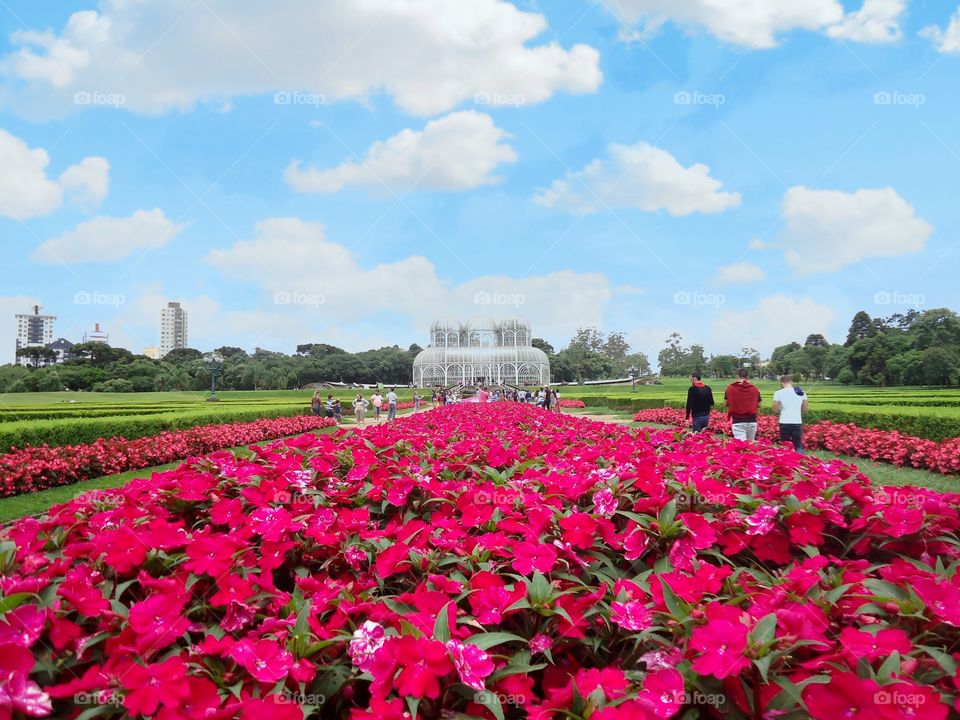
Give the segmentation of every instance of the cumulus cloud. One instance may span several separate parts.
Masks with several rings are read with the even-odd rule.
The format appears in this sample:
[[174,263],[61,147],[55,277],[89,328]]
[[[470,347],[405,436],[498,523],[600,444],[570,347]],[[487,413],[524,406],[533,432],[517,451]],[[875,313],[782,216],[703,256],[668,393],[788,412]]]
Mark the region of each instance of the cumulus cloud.
[[654,32],[665,23],[671,22],[689,29],[702,29],[726,42],[752,49],[772,48],[778,44],[780,35],[796,30],[823,32],[833,37],[855,41],[877,43],[894,41],[900,37],[899,18],[904,9],[905,0],[866,0],[859,11],[847,13],[839,0],[727,0],[723,3],[712,0],[605,0],[604,4],[627,26],[640,26],[640,32],[646,34]]
[[419,116],[446,112],[479,94],[500,93],[533,104],[547,99],[557,92],[583,93],[595,91],[602,81],[597,50],[581,43],[565,48],[555,41],[535,41],[548,29],[545,15],[521,10],[507,0],[423,0],[419,2],[387,2],[383,0],[349,0],[316,4],[301,0],[273,0],[267,13],[258,5],[227,0],[123,0],[100,0],[99,9],[75,12],[60,31],[19,31],[10,38],[15,48],[0,60],[0,71],[16,81],[15,107],[67,111],[75,109],[75,93],[102,93],[122,97],[122,108],[152,114],[208,102],[221,106],[235,96],[300,91],[321,95],[323,101],[366,100],[379,93],[388,93],[402,110]]
[[915,214],[914,208],[891,188],[859,190],[853,193],[831,190],[819,190],[799,186],[788,189],[782,201],[786,228],[781,244],[787,248],[786,259],[801,275],[838,270],[846,266],[872,258],[889,258],[922,251],[934,228]]
[[945,54],[955,54],[960,53],[960,7],[950,19],[946,28],[942,29],[935,25],[928,26],[921,31],[920,36],[930,40],[938,52]]
[[776,347],[815,333],[828,335],[836,314],[832,308],[808,298],[796,298],[784,295],[775,295],[761,299],[754,308],[740,311],[723,310],[712,326],[710,347],[717,352],[736,352],[744,346],[754,347],[766,356]]
[[[419,340],[426,343],[428,323],[438,314],[450,314],[466,318],[480,313],[498,317],[519,313],[530,320],[537,335],[566,339],[571,327],[602,324],[604,308],[613,294],[604,274],[567,271],[523,278],[481,274],[456,284],[439,276],[433,262],[417,255],[365,267],[347,248],[328,239],[323,225],[294,217],[266,219],[258,223],[255,237],[209,253],[205,260],[229,278],[259,287],[264,297],[264,312],[286,324],[292,316],[303,327],[343,328],[362,320],[387,314],[403,317],[424,335]],[[320,271],[325,279],[321,285],[316,282]]]
[[180,233],[187,225],[174,223],[164,215],[162,210],[156,208],[149,211],[140,210],[125,218],[117,218],[102,216],[81,223],[72,230],[42,243],[34,252],[33,258],[41,262],[54,263],[110,262],[120,260],[139,250],[148,250],[164,246]]
[[709,166],[699,163],[684,168],[671,153],[641,141],[631,146],[611,144],[606,158],[595,160],[580,171],[570,172],[536,195],[534,200],[542,206],[585,215],[606,208],[631,208],[649,212],[664,210],[675,216],[685,216],[696,212],[717,213],[740,205],[741,194],[722,191],[723,183],[711,176]]
[[725,266],[720,268],[715,279],[715,283],[721,285],[740,284],[760,282],[766,279],[766,274],[764,270],[758,266],[754,264],[746,262],[740,262]]
[[293,161],[286,170],[285,181],[298,192],[332,193],[348,186],[370,187],[404,191],[412,187],[440,191],[464,190],[495,183],[499,179],[491,175],[500,163],[514,162],[517,158],[512,148],[503,141],[507,134],[496,126],[489,115],[473,111],[455,112],[427,123],[423,130],[406,129],[384,141],[374,142],[361,162],[349,160],[332,169],[301,168],[298,160]]
[[47,171],[50,160],[48,153],[42,148],[31,149],[24,141],[0,128],[0,216],[16,218],[22,220],[47,214],[62,206],[65,192],[88,205],[98,205],[107,196],[109,185],[109,161],[100,157],[88,157],[78,164],[68,167],[56,180],[49,177]]

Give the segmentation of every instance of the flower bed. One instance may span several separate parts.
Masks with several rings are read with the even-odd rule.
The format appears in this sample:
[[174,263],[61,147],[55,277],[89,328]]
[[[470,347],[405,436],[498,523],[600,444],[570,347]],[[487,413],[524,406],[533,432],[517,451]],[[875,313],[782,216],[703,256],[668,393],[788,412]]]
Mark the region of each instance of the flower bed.
[[561,408],[565,408],[578,409],[586,408],[586,404],[583,400],[573,399],[561,399],[559,402]]
[[0,456],[0,497],[6,497],[74,483],[89,479],[172,462],[212,451],[276,438],[334,425],[333,419],[304,416],[257,420],[253,422],[199,426],[184,430],[168,431],[153,436],[129,440],[122,437],[107,438],[84,444],[50,447],[45,445],[18,449]]
[[0,715],[74,718],[93,705],[106,716],[302,720],[307,717],[391,720],[446,717],[623,720],[683,717],[766,718],[862,718],[943,720],[956,696],[960,606],[957,496],[916,489],[876,488],[845,463],[823,461],[767,445],[728,444],[708,435],[652,434],[564,415],[552,417],[523,404],[457,405],[379,426],[271,443],[249,459],[224,451],[128,485],[106,501],[93,494],[53,509],[50,518],[21,520],[3,530],[1,548]]
[[[939,442],[911,436],[892,431],[864,428],[851,424],[822,421],[804,427],[804,448],[827,450],[834,453],[866,458],[876,461],[929,470],[945,474],[960,474],[960,437]],[[639,411],[634,417],[634,421],[682,427],[685,423],[685,411],[673,407]],[[758,438],[779,442],[779,425],[776,416],[760,415],[758,427]],[[730,433],[730,421],[725,413],[712,412],[710,428],[715,432]]]

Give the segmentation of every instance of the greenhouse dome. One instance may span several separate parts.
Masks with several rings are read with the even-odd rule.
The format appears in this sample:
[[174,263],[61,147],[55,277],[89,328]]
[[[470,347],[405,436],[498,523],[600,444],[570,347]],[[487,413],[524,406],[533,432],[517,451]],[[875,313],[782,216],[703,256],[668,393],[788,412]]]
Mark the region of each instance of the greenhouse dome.
[[430,327],[431,345],[416,356],[413,368],[413,381],[419,387],[433,387],[461,385],[512,385],[523,386],[548,384],[550,380],[549,360],[544,352],[532,346],[532,334],[529,322],[520,318],[508,318],[499,322],[485,316],[477,316],[463,323],[453,318],[438,319]]

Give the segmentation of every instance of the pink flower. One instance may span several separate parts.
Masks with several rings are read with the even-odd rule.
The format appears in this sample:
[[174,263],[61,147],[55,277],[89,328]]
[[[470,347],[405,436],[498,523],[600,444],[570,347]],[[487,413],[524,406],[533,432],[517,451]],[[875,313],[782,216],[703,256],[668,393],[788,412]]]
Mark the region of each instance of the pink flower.
[[597,521],[587,513],[575,512],[560,518],[559,525],[563,531],[562,536],[563,541],[568,543],[574,547],[585,549],[590,549],[593,545],[597,528]]
[[522,542],[513,547],[514,558],[512,563],[515,570],[522,575],[529,575],[536,571],[546,574],[552,570],[556,562],[558,554],[553,544]]
[[609,488],[602,488],[594,493],[593,500],[595,512],[600,515],[606,517],[612,517],[616,511],[618,506],[618,502]]
[[161,705],[170,708],[177,708],[190,694],[190,685],[186,673],[185,663],[178,657],[172,657],[162,663],[147,665],[130,664],[120,678],[126,693],[122,705],[133,715],[153,716]]
[[632,601],[624,603],[616,601],[611,603],[611,620],[618,625],[628,630],[636,632],[641,631],[648,628],[652,625],[651,614],[648,608],[641,602]]
[[453,659],[454,665],[463,683],[474,690],[481,691],[485,690],[484,679],[494,671],[494,664],[487,653],[475,645],[462,643],[456,640],[450,640],[445,644]]
[[550,637],[542,633],[537,633],[529,642],[529,646],[532,653],[544,653],[552,647],[553,642]]
[[752,516],[747,517],[745,521],[748,527],[746,531],[747,535],[766,535],[774,528],[774,521],[779,511],[779,507],[772,505],[760,505]]
[[367,620],[358,628],[354,631],[353,636],[348,648],[348,653],[354,665],[366,673],[371,671],[374,655],[384,644],[386,637],[384,627],[373,621]]

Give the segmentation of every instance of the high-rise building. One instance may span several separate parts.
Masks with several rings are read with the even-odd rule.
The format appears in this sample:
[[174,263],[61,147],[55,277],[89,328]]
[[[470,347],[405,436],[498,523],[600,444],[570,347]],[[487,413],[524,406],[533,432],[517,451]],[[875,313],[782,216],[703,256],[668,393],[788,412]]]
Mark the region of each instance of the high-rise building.
[[[54,341],[54,323],[57,316],[45,315],[40,315],[40,305],[34,305],[32,314],[19,314],[15,315],[17,323],[16,350],[28,347],[45,347]],[[15,357],[15,362],[23,365],[28,364],[27,357]]]
[[157,360],[161,359],[161,353],[159,347],[152,346],[144,347],[142,354],[150,359]]
[[83,343],[96,342],[108,344],[109,339],[109,335],[106,331],[102,330],[99,323],[95,323],[94,329],[92,330],[85,331],[83,338]]
[[167,307],[162,309],[161,313],[160,336],[160,355],[164,356],[174,349],[187,347],[188,339],[188,315],[179,302],[168,302]]

